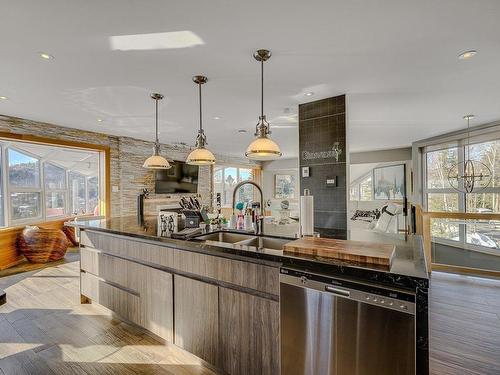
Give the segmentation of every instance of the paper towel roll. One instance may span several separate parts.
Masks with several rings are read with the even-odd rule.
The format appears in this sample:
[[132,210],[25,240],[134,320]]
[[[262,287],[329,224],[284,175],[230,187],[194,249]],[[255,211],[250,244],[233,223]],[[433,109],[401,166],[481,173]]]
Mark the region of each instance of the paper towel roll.
[[300,214],[301,236],[312,236],[314,233],[314,201],[313,196],[311,196],[308,189],[304,189],[304,195],[300,197]]

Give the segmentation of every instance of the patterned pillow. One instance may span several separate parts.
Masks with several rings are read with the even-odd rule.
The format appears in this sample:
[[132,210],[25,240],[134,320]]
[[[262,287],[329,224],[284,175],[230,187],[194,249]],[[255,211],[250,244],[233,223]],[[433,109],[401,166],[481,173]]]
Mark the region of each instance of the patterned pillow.
[[351,218],[351,220],[355,221],[355,220],[368,222],[372,222],[372,221],[377,219],[380,215],[380,213],[378,209],[374,210],[356,210],[354,214]]

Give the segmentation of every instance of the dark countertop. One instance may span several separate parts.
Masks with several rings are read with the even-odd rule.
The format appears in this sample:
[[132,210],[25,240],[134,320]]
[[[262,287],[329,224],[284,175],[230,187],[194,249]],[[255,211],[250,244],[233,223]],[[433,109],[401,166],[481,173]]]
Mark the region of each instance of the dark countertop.
[[295,267],[306,271],[326,273],[335,276],[345,276],[407,289],[428,288],[428,276],[421,236],[407,236],[396,234],[387,234],[361,230],[345,232],[338,237],[346,238],[353,240],[382,243],[390,243],[396,245],[396,252],[390,267],[342,261],[318,256],[285,253],[281,250],[261,249],[252,246],[231,244],[224,244],[207,241],[194,240],[180,240],[157,236],[156,217],[149,217],[145,219],[144,224],[138,224],[136,217],[130,216],[99,220],[68,222],[67,225],[76,226],[80,228],[133,237],[163,243],[167,247],[227,257],[232,257],[255,262],[272,263],[276,266]]

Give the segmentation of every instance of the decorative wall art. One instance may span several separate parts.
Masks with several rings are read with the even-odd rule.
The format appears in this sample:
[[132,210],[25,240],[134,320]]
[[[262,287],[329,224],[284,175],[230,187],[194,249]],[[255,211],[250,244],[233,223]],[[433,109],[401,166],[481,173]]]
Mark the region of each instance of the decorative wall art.
[[373,169],[374,200],[403,200],[406,195],[405,164],[396,165],[376,168]]
[[275,188],[274,195],[276,199],[294,199],[295,195],[296,183],[294,175],[286,174],[275,174]]

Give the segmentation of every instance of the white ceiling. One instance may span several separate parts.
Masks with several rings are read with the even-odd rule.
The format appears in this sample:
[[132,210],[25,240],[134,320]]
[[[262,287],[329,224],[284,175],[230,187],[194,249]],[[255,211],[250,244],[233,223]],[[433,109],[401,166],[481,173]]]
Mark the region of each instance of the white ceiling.
[[[206,1],[124,0],[2,0],[0,30],[0,96],[5,95],[10,100],[0,100],[0,113],[78,128],[146,139],[153,139],[154,105],[149,95],[153,90],[167,96],[161,106],[161,142],[194,142],[198,118],[197,90],[190,76],[201,73],[210,77],[204,88],[204,116],[209,145],[217,152],[241,155],[249,142],[259,114],[259,65],[251,56],[256,48],[270,48],[274,55],[266,65],[265,111],[272,122],[282,124],[296,119],[280,117],[296,113],[299,103],[347,93],[351,151],[359,151],[407,146],[413,141],[464,127],[462,114],[475,113],[475,124],[500,119],[500,21],[500,1],[496,0],[349,0],[306,1],[302,0]],[[193,47],[127,51],[111,49],[113,36],[164,33],[186,31],[199,38]],[[297,155],[297,128],[274,129],[273,136],[282,147],[286,157]],[[470,60],[458,61],[457,54],[468,49],[478,49],[478,54]],[[41,51],[54,55],[54,60],[43,60],[37,54]],[[238,134],[237,129],[248,129],[247,134]],[[316,93],[311,98],[303,95],[310,91]],[[284,114],[285,108],[291,108],[291,114]],[[115,46],[124,41],[114,38]],[[134,44],[143,39],[135,37]]]

